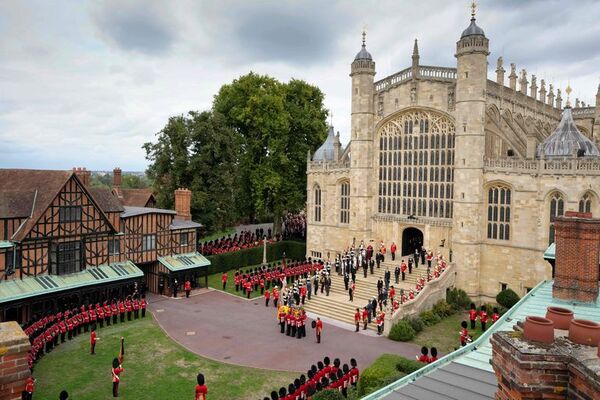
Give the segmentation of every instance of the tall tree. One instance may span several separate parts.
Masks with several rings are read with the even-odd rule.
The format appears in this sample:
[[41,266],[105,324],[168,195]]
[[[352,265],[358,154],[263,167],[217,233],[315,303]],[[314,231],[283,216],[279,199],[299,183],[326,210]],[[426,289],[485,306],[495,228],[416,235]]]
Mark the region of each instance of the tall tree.
[[319,89],[300,80],[293,80],[285,85],[270,77],[251,73],[237,79],[229,85],[224,85],[214,99],[213,110],[225,116],[227,122],[241,137],[242,150],[240,157],[241,193],[247,197],[245,202],[240,202],[243,211],[252,219],[257,215],[274,214],[275,230],[279,229],[282,216],[287,211],[298,211],[304,208],[306,200],[306,155],[308,150],[314,151],[324,140],[327,132],[326,123],[327,112],[323,106],[323,94]]
[[189,112],[188,114],[170,118],[166,126],[157,135],[158,139],[156,143],[145,143],[146,158],[151,162],[146,174],[154,183],[154,188],[158,194],[157,201],[160,207],[173,207],[175,190],[179,187],[187,187],[193,192],[192,201],[192,214],[195,220],[204,224],[208,231],[215,231],[231,225],[237,220],[235,201],[237,188],[236,181],[236,172],[239,147],[237,137],[233,131],[226,126],[224,117],[210,112]]

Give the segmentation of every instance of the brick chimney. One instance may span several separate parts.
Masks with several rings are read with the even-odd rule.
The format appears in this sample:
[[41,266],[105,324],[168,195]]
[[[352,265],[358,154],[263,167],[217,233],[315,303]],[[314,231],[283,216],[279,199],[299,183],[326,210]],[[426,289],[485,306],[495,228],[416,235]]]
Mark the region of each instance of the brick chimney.
[[119,167],[115,167],[113,171],[113,187],[119,187],[121,186],[122,178],[122,172],[120,168]]
[[73,171],[77,176],[79,178],[83,185],[88,186],[90,185],[91,179],[91,171],[89,171],[85,168],[79,167],[75,168],[74,166]]
[[191,212],[191,200],[192,192],[189,190],[184,188],[180,188],[175,191],[175,210],[177,214],[175,218],[181,220],[188,220],[188,221],[192,219]]
[[18,400],[22,398],[21,393],[24,390],[27,378],[31,376],[27,361],[29,352],[31,348],[29,340],[19,325],[14,321],[0,323],[0,398],[7,400]]
[[565,216],[557,217],[554,222],[556,243],[555,258],[555,276],[553,288],[553,297],[565,300],[573,300],[585,302],[592,302],[596,301],[599,291],[600,231],[600,219],[593,219],[591,213],[581,213],[567,210]]

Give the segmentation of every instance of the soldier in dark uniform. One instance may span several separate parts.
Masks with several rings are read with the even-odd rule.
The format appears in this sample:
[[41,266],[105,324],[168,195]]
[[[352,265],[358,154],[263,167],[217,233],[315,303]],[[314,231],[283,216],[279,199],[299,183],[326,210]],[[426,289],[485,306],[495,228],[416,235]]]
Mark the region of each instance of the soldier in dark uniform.
[[397,265],[394,270],[395,282],[397,284],[399,284],[400,269],[401,268]]
[[349,276],[346,272],[344,275],[344,280],[345,290],[348,291],[349,285]]
[[375,261],[371,258],[369,261],[370,272],[372,276],[374,273],[374,271]]

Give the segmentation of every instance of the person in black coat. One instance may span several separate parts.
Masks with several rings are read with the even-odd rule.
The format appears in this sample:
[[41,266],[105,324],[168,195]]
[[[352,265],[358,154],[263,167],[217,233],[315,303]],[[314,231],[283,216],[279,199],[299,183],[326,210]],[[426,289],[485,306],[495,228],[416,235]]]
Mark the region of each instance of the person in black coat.
[[394,270],[395,279],[395,283],[398,284],[399,284],[400,269],[401,268],[397,265]]

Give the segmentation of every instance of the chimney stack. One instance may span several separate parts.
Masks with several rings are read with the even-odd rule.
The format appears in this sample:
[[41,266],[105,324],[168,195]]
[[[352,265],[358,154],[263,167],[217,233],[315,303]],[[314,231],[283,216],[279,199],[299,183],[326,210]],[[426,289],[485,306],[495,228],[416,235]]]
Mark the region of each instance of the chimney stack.
[[77,176],[80,180],[84,186],[89,186],[91,181],[91,171],[89,171],[85,168],[81,167],[73,167],[73,171]]
[[565,216],[557,217],[554,222],[556,243],[555,258],[555,276],[553,288],[553,297],[565,300],[572,300],[584,302],[595,302],[598,296],[599,290],[600,219],[592,218],[592,214],[572,211],[566,211]]
[[120,168],[119,167],[115,167],[113,171],[113,187],[119,187],[121,186],[122,178],[122,172]]
[[175,210],[177,214],[175,218],[180,220],[184,220],[191,221],[192,218],[191,213],[191,200],[192,192],[185,188],[180,188],[175,191]]

